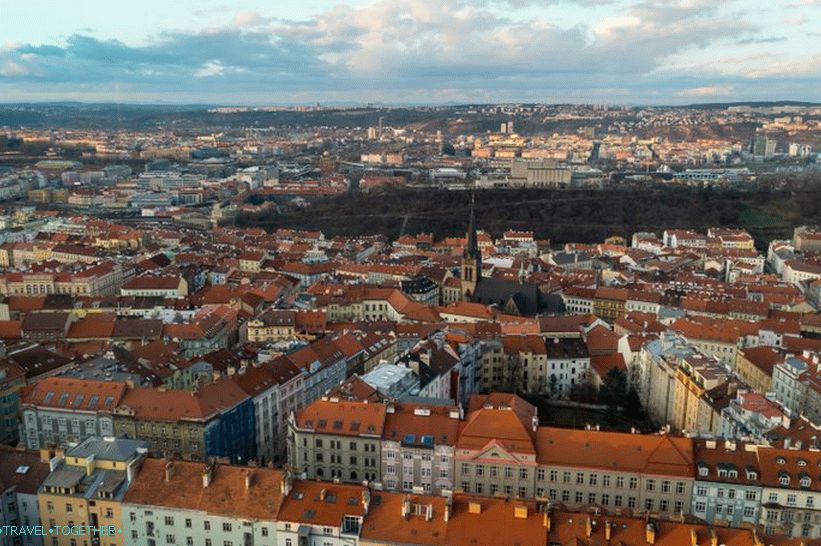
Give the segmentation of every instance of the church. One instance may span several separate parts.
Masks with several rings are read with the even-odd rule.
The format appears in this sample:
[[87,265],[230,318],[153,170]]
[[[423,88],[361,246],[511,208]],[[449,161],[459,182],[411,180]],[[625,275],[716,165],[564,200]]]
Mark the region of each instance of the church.
[[460,277],[463,300],[486,305],[494,305],[506,313],[525,316],[537,314],[542,308],[542,300],[538,285],[525,282],[526,273],[522,267],[519,273],[519,279],[515,281],[501,278],[482,276],[482,257],[478,242],[475,213],[475,201],[473,197],[471,201],[465,249],[463,255]]

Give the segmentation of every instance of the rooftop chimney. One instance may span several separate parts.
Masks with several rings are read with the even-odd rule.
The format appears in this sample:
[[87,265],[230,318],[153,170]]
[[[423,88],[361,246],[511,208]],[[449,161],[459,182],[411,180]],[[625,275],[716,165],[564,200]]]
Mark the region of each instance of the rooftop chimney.
[[612,534],[612,526],[611,522],[606,520],[605,523],[604,527],[605,539],[606,541],[610,541]]
[[470,502],[469,503],[469,513],[476,514],[480,514],[482,509],[481,504],[480,502],[476,501],[472,501]]
[[363,489],[362,494],[362,500],[363,510],[367,516],[368,512],[371,500],[371,495],[369,489]]
[[165,465],[164,470],[164,478],[166,483],[169,483],[174,474],[174,465],[172,461],[168,461]]
[[203,469],[202,475],[202,479],[203,487],[208,487],[213,479],[214,463],[213,461],[209,461]]
[[651,521],[646,524],[646,533],[645,531],[646,544],[653,545],[656,539],[656,528],[655,523]]
[[586,517],[585,526],[585,530],[587,538],[591,537],[593,531],[593,527],[592,518],[589,516]]
[[690,542],[691,546],[698,546],[698,533],[696,528],[695,527],[691,527],[690,532]]
[[281,494],[284,496],[288,496],[292,489],[292,475],[290,469],[283,474],[280,484]]
[[401,511],[401,518],[408,518],[410,515],[410,507],[411,509],[410,497],[409,495],[405,495],[402,502]]
[[718,538],[716,532],[713,528],[710,528],[709,531],[710,541],[710,545],[713,546],[718,546]]
[[245,474],[245,484],[246,490],[250,490],[252,484],[253,476],[253,470],[247,470]]
[[528,509],[526,505],[515,505],[514,508],[514,518],[519,519],[527,519],[528,515]]
[[325,501],[327,494],[327,490],[326,488],[322,488],[320,492],[320,501]]

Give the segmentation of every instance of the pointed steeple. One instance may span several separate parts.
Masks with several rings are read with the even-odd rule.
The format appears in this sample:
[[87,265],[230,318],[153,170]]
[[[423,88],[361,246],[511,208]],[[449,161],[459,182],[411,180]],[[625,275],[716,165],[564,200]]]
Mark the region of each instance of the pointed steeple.
[[475,194],[471,193],[471,202],[467,235],[466,256],[478,259],[480,255],[478,244],[478,238],[476,233],[475,216],[475,212],[474,208],[475,204]]

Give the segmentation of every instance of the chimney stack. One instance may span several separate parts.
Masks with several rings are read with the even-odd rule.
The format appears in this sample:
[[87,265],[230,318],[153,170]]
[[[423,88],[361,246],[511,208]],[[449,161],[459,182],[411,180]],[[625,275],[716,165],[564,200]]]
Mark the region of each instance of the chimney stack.
[[585,528],[587,538],[591,537],[593,530],[592,517],[588,516],[587,515],[585,523]]
[[612,526],[611,522],[609,520],[605,521],[605,540],[609,542],[611,538],[612,534]]
[[247,470],[245,474],[245,486],[246,490],[250,490],[252,484],[253,476],[253,470]]
[[371,500],[371,495],[369,489],[363,489],[362,494],[362,505],[366,516],[368,512]]
[[164,476],[166,484],[167,483],[169,483],[174,474],[174,465],[172,461],[168,461],[165,465],[164,472]]
[[691,546],[698,546],[698,532],[696,528],[695,527],[691,527],[690,532],[690,542]]
[[202,473],[202,477],[203,487],[208,487],[213,479],[214,463],[213,461],[209,461],[205,466]]
[[711,528],[709,530],[710,541],[710,545],[713,546],[718,546],[718,538],[715,529]]
[[290,470],[287,470],[282,476],[280,484],[281,494],[286,497],[289,495],[292,489],[292,475]]
[[649,521],[646,525],[646,531],[645,536],[646,540],[646,544],[651,545],[655,544],[656,536],[656,527],[653,521]]

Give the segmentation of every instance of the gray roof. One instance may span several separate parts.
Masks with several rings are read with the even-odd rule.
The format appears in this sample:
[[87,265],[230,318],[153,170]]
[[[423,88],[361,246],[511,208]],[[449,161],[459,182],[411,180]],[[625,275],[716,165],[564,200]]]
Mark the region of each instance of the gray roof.
[[70,467],[65,465],[56,469],[47,477],[43,483],[44,487],[64,488],[68,489],[76,486],[82,481],[86,474],[84,469],[79,467]]
[[148,445],[145,441],[127,439],[113,438],[90,437],[67,451],[67,455],[73,457],[87,458],[92,455],[97,459],[126,462],[134,457],[140,449],[147,450]]
[[474,302],[487,305],[496,304],[503,307],[512,297],[521,315],[535,315],[541,308],[540,294],[537,284],[525,283],[494,277],[483,278],[479,280],[473,299]]

